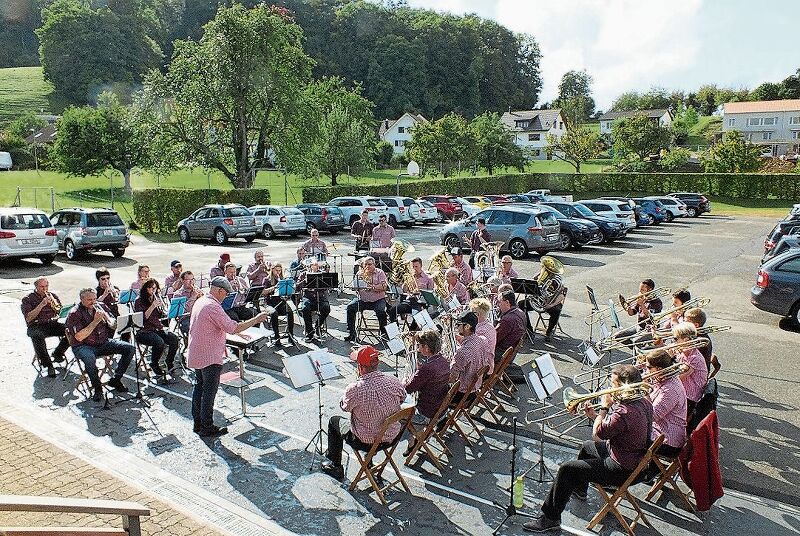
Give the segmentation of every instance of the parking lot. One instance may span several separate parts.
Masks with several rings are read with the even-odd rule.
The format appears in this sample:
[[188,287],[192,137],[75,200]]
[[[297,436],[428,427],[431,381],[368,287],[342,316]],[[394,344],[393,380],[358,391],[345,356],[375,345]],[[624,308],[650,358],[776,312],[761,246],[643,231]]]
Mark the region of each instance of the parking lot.
[[[328,527],[351,533],[385,533],[405,530],[413,519],[426,518],[428,531],[483,533],[503,517],[488,505],[493,500],[505,501],[501,487],[506,469],[507,422],[487,435],[486,449],[457,448],[453,466],[436,478],[417,472],[412,490],[428,501],[407,501],[395,511],[376,508],[377,502],[363,494],[350,495],[319,474],[308,475],[304,468],[311,458],[302,452],[302,438],[310,438],[316,428],[316,391],[295,392],[281,374],[254,367],[266,382],[251,392],[250,403],[270,417],[234,423],[231,434],[207,450],[185,430],[189,427],[187,395],[192,387],[184,382],[166,389],[148,389],[156,403],[148,412],[129,405],[103,412],[54,380],[35,378],[29,363],[31,351],[14,298],[20,298],[36,276],[45,275],[64,304],[75,301],[79,288],[95,285],[94,270],[103,264],[111,270],[113,282],[123,288],[135,279],[136,264],[149,264],[152,274],[163,280],[172,259],[181,259],[184,268],[207,273],[222,252],[229,252],[234,263],[247,265],[256,249],[264,248],[268,260],[290,263],[304,237],[229,243],[221,247],[203,243],[154,243],[136,235],[124,258],[116,259],[109,254],[89,255],[78,261],[66,261],[61,254],[52,266],[43,267],[38,261],[21,261],[0,265],[4,299],[2,305],[12,328],[1,335],[12,365],[0,381],[3,400],[31,401],[33,406],[49,410],[64,423],[99,437],[110,436],[110,443],[248,509],[272,515],[283,526],[299,532],[316,532]],[[584,319],[590,310],[584,286],[591,285],[600,299],[636,294],[639,280],[650,277],[660,286],[689,288],[693,296],[710,297],[709,324],[731,325],[731,331],[714,335],[714,348],[723,365],[719,376],[722,473],[726,487],[799,505],[796,489],[800,481],[800,427],[796,390],[800,383],[800,373],[795,365],[797,335],[775,316],[757,310],[749,304],[749,290],[754,282],[766,232],[772,228],[773,220],[712,215],[632,231],[627,238],[613,244],[552,253],[566,265],[565,283],[569,290],[561,323],[564,332],[547,344],[539,337],[517,358],[521,363],[544,351],[553,353],[565,384],[580,370],[578,344],[589,336]],[[398,237],[413,244],[417,254],[426,262],[438,249],[439,224],[398,230]],[[343,342],[344,305],[350,298],[344,294],[334,302],[329,348],[342,355],[349,349]],[[352,273],[352,241],[346,232],[321,237],[343,255],[345,273]],[[325,418],[337,413],[338,396],[353,376],[328,383],[324,391]],[[537,256],[514,262],[522,277],[534,277],[539,271]],[[667,517],[674,534],[699,532],[696,523]],[[220,396],[222,413],[234,414],[239,400],[232,390]],[[532,460],[534,430],[523,426],[527,460]],[[575,451],[547,450],[552,468]],[[528,491],[528,503],[538,504],[545,490],[535,483]],[[373,516],[382,517],[392,528],[377,530]],[[303,517],[309,507],[320,515],[313,523]],[[520,419],[531,405],[524,399],[520,401]],[[575,527],[585,517],[588,512],[576,512]],[[585,437],[587,430],[578,428],[576,438]],[[781,533],[785,527],[775,526],[773,533]],[[671,532],[663,523],[659,532]],[[468,458],[471,471],[463,471]]]

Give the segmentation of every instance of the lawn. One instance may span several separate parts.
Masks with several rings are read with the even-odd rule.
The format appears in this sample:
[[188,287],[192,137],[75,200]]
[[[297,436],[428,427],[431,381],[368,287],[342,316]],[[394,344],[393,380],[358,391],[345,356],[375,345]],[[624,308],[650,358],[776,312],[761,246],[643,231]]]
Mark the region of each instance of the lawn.
[[794,203],[789,200],[765,199],[760,200],[752,199],[736,199],[712,196],[711,198],[712,206],[712,214],[738,216],[757,216],[761,217],[782,218],[788,214]]
[[52,85],[43,79],[41,67],[20,67],[0,69],[0,127],[24,113],[31,111],[37,113],[52,113],[54,107],[50,98],[53,91]]
[[709,144],[708,137],[721,130],[722,118],[718,116],[700,116],[697,124],[690,129],[687,139],[683,144],[693,150],[697,150],[698,148],[705,149]]

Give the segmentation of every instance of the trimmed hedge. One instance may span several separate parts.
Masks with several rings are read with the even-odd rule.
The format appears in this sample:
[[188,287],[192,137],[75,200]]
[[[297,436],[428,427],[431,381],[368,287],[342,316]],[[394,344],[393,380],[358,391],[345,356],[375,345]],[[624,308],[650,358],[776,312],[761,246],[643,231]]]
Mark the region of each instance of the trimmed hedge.
[[175,232],[179,221],[206,204],[223,203],[237,203],[247,206],[270,203],[270,190],[262,189],[236,190],[164,189],[145,189],[133,191],[133,206],[135,223],[138,227],[149,232],[160,232],[164,233]]
[[[415,182],[401,182],[400,195],[416,198],[425,195],[445,193],[458,196],[525,192],[534,189],[548,188],[553,192],[579,195],[584,192],[614,192],[624,195],[632,193],[661,194],[678,191],[700,192],[710,195],[749,199],[797,199],[800,195],[800,174],[722,174],[700,173],[623,173],[561,174],[533,173],[413,181]],[[323,203],[337,196],[356,195],[393,196],[397,190],[395,184],[377,185],[342,185],[334,187],[311,187],[303,189],[303,200],[307,203]]]

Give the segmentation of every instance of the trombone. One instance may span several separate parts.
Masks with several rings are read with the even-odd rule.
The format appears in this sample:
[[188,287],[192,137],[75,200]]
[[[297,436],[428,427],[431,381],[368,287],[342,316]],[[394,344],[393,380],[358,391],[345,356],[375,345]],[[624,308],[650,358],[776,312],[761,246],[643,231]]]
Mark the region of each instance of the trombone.
[[705,297],[699,297],[691,299],[680,305],[650,316],[650,319],[653,325],[658,325],[661,321],[675,313],[682,313],[691,308],[701,308],[705,307],[710,303],[710,299]]
[[[649,301],[668,296],[672,293],[671,288],[665,287],[659,287],[646,293],[642,293],[626,298],[621,295],[619,297],[620,304],[623,308],[623,311],[627,311],[628,304],[635,302],[642,298],[646,301]],[[612,306],[610,305],[593,311],[586,317],[585,322],[590,325],[598,322],[607,316],[610,312]],[[612,307],[617,310],[616,306]]]

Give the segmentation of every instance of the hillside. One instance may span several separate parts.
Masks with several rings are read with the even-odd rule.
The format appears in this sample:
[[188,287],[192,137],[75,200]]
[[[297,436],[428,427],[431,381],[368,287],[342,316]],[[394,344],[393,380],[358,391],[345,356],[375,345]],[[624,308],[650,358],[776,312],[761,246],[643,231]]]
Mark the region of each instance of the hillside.
[[715,133],[721,131],[722,123],[722,118],[718,116],[700,116],[697,124],[690,129],[686,142],[682,145],[695,149],[699,147],[703,148],[709,146],[709,137]]
[[50,113],[54,111],[51,104],[50,99],[53,90],[52,85],[43,79],[41,67],[17,67],[0,69],[0,127],[27,111]]

